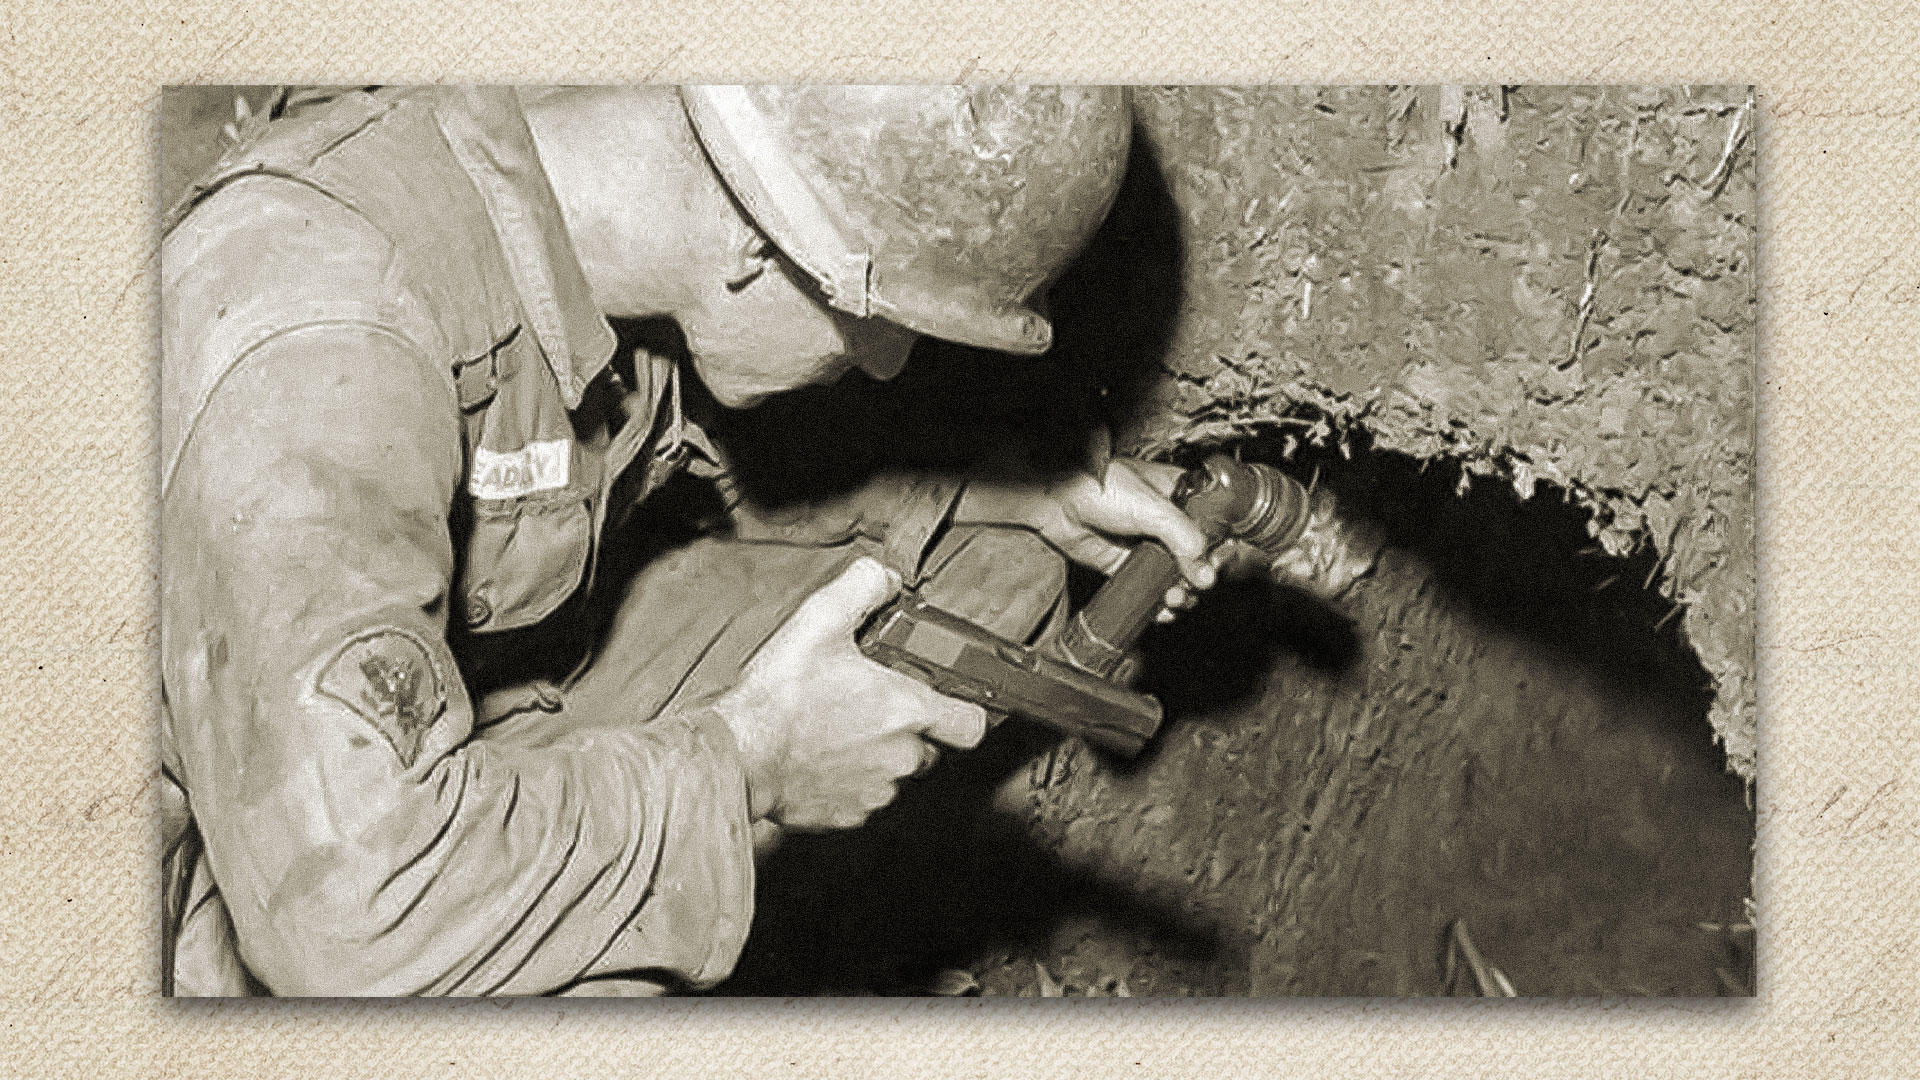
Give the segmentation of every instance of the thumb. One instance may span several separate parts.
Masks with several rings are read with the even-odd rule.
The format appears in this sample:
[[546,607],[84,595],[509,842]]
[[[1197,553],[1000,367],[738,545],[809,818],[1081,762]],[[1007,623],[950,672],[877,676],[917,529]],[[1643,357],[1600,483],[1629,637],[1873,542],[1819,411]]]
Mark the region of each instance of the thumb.
[[1163,497],[1170,499],[1180,480],[1188,470],[1170,464],[1131,458],[1116,460],[1116,464],[1128,469]]
[[901,587],[901,577],[872,558],[863,556],[852,563],[836,578],[820,588],[803,603],[794,616],[794,623],[807,628],[810,635],[825,638],[850,637],[869,616],[896,595]]

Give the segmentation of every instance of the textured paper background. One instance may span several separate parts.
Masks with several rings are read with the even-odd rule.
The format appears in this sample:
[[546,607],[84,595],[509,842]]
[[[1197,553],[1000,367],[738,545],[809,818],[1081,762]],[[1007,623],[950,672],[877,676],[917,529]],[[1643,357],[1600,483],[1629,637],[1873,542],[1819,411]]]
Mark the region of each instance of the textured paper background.
[[[1920,1065],[1916,988],[1920,813],[1914,782],[1914,587],[1916,358],[1909,331],[1920,306],[1920,252],[1915,251],[1916,8],[1896,3],[1449,3],[1067,2],[1001,10],[975,3],[543,4],[79,4],[31,0],[0,12],[0,354],[5,356],[5,565],[13,599],[0,613],[6,721],[0,741],[0,1076],[551,1076],[742,1072],[768,1076],[1443,1075],[1913,1075]],[[1760,998],[1746,1003],[1152,1001],[193,1004],[156,999],[157,832],[152,818],[155,674],[155,108],[163,82],[936,79],[1338,82],[1757,82],[1761,217]]]

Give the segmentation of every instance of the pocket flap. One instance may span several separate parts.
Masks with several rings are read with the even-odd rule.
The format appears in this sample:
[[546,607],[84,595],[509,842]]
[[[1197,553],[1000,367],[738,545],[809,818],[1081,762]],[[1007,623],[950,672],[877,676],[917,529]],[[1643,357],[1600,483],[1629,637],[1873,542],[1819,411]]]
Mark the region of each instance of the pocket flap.
[[591,550],[593,522],[588,498],[555,499],[476,500],[464,579],[464,618],[469,629],[475,632],[503,631],[531,625],[551,614],[578,586]]

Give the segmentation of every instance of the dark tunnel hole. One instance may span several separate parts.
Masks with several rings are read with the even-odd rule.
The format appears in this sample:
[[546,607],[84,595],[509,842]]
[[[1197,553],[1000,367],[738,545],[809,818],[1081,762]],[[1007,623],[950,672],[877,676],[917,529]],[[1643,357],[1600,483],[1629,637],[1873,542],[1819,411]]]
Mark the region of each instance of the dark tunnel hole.
[[[1356,431],[1344,453],[1333,446],[1298,448],[1289,459],[1274,439],[1253,439],[1234,448],[1244,458],[1277,464],[1304,483],[1326,486],[1335,494],[1342,517],[1369,523],[1390,547],[1416,558],[1439,588],[1488,629],[1522,637],[1559,663],[1587,672],[1605,692],[1628,706],[1620,714],[1654,724],[1679,724],[1700,759],[1725,770],[1725,758],[1706,719],[1714,699],[1713,683],[1686,637],[1682,610],[1660,590],[1663,556],[1647,541],[1625,556],[1609,555],[1590,534],[1591,511],[1575,503],[1564,490],[1541,482],[1525,500],[1500,477],[1471,477],[1461,493],[1461,463],[1423,460],[1376,448],[1367,432]],[[1315,610],[1313,597],[1300,600],[1307,611]],[[1205,643],[1181,651],[1205,651]]]
[[[1527,500],[1498,478],[1479,477],[1460,493],[1461,465],[1378,450],[1364,431],[1351,434],[1347,452],[1312,445],[1284,453],[1280,439],[1253,437],[1223,448],[1246,460],[1275,464],[1304,483],[1333,491],[1343,518],[1364,521],[1385,544],[1418,560],[1438,588],[1489,629],[1525,638],[1560,664],[1583,671],[1624,706],[1618,715],[1650,726],[1676,728],[1692,757],[1722,773],[1727,762],[1706,719],[1715,696],[1712,682],[1687,639],[1679,608],[1659,590],[1662,555],[1645,542],[1624,558],[1607,554],[1589,534],[1590,512],[1545,483]],[[1151,629],[1143,643],[1139,686],[1162,700],[1172,727],[1184,717],[1232,708],[1256,697],[1277,658],[1286,656],[1315,676],[1338,681],[1369,660],[1359,630],[1339,606],[1287,581],[1255,573],[1221,581],[1200,606],[1173,624]],[[1101,583],[1097,575],[1076,567],[1071,581],[1074,604],[1083,603]],[[1189,466],[1222,447],[1189,447],[1175,456]],[[1150,752],[1122,768],[1137,768],[1153,760]]]

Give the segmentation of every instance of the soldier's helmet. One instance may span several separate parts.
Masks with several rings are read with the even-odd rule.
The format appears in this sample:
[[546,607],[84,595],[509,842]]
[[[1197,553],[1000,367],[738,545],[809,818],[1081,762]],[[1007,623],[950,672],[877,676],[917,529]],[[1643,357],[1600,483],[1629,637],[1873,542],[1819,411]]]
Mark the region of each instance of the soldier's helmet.
[[689,86],[680,92],[700,142],[734,197],[762,232],[813,279],[832,306],[855,315],[883,317],[926,335],[1007,352],[1036,355],[1050,347],[1053,329],[1042,311],[1043,291],[1081,250],[1108,212],[1122,179],[1132,126],[1127,92],[1114,87],[815,86]]

